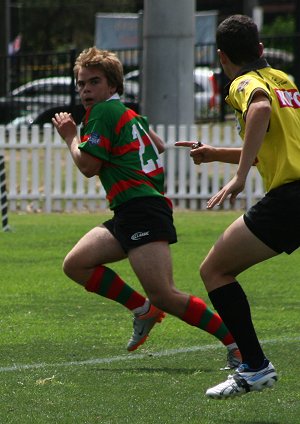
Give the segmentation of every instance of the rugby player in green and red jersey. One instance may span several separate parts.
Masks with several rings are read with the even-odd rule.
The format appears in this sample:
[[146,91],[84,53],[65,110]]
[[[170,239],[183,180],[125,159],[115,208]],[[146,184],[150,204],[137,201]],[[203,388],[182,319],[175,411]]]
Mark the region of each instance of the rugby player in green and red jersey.
[[[120,98],[123,92],[123,69],[121,63],[115,54],[92,47],[83,51],[76,60],[74,70],[77,87],[86,112],[81,129],[81,135],[79,140],[76,126],[71,115],[67,113],[58,113],[53,119],[53,124],[68,146],[75,164],[85,176],[92,177],[98,175],[107,195],[108,204],[113,213],[113,217],[90,231],[82,237],[65,258],[63,268],[67,276],[90,291],[120,303],[133,312],[134,330],[126,348],[130,351],[134,350],[145,341],[150,331],[156,322],[160,322],[167,312],[194,326],[204,330],[218,338],[227,348],[227,367],[233,368],[240,364],[240,355],[233,338],[218,315],[208,308],[204,301],[194,296],[178,291],[173,281],[171,256],[169,244],[177,242],[176,230],[173,224],[172,204],[164,195],[164,171],[159,154],[164,151],[164,143],[155,132],[150,129],[146,118],[125,107]],[[128,259],[144,290],[147,297],[137,292],[126,283],[106,264]]]

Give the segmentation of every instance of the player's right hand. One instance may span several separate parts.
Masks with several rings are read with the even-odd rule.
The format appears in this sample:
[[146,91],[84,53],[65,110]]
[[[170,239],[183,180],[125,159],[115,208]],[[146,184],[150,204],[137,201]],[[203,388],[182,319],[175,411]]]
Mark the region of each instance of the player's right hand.
[[179,141],[175,143],[175,146],[182,147],[187,147],[191,148],[190,155],[193,160],[195,164],[200,165],[198,164],[205,163],[215,161],[213,153],[215,152],[215,148],[211,146],[204,144],[198,145],[197,142],[193,141]]

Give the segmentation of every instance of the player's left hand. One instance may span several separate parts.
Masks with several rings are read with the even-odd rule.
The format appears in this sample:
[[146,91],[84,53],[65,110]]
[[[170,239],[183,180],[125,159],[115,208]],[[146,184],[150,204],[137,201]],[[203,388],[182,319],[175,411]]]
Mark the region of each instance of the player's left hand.
[[230,196],[230,204],[233,205],[235,201],[238,194],[244,189],[245,185],[245,181],[243,180],[239,180],[237,176],[234,176],[231,181],[230,181],[217,193],[208,200],[207,204],[207,208],[210,209],[214,207],[215,205],[220,206],[224,202],[226,198]]

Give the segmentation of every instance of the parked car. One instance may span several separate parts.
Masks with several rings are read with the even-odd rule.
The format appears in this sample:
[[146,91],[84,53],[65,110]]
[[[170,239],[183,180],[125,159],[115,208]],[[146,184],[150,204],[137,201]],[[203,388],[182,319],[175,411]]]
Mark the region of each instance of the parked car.
[[281,49],[264,47],[264,56],[270,65],[275,68],[278,69],[282,70],[288,74],[289,78],[293,81],[295,81],[295,77],[289,72],[293,70],[294,58],[294,54],[291,52]]
[[274,48],[269,47],[265,47],[263,53],[264,56],[273,67],[284,67],[288,65],[291,65],[294,61],[294,54],[285,50]]
[[[196,67],[194,71],[194,89],[195,111],[195,119],[197,120],[219,116],[221,101],[219,76],[221,71],[219,68],[214,70],[207,67]],[[135,109],[139,110],[139,90],[140,74],[139,70],[134,70],[124,75],[124,92],[123,99],[126,104],[132,104]]]
[[18,117],[14,119],[7,124],[8,127],[13,126],[18,128],[23,125],[28,126],[37,125],[42,126],[47,123],[52,123],[52,119],[55,113],[63,112],[67,112],[72,113],[73,118],[77,125],[81,123],[85,112],[84,108],[81,104],[77,104],[72,107],[63,105],[50,108],[40,113],[30,114]]
[[205,67],[196,67],[194,71],[195,111],[195,119],[198,120],[204,118],[209,118],[218,116],[220,112],[221,101],[220,84],[219,78],[221,74],[221,70],[217,69],[215,70]]
[[123,100],[127,102],[130,102],[136,104],[139,102],[139,91],[140,75],[140,71],[138,70],[134,70],[124,75],[124,91]]
[[61,107],[65,108],[70,106],[73,102],[77,104],[80,102],[78,94],[75,91],[75,87],[72,86],[72,78],[69,76],[53,76],[55,77],[50,77],[38,79],[31,81],[14,89],[9,96],[0,98],[0,105],[1,123],[16,122],[29,123],[36,119],[39,115],[49,109],[56,107]]
[[[79,97],[72,85],[72,78],[69,76],[54,76],[31,81],[13,90],[9,96],[4,98],[0,98],[0,109],[1,123],[13,125],[17,127],[24,125],[30,126],[35,124],[42,125],[46,123],[50,123],[53,116],[56,112],[63,111],[71,112],[74,116],[76,123],[80,123],[84,113],[84,110],[80,103]],[[213,70],[207,67],[196,67],[194,71],[194,85],[195,115],[196,120],[218,117],[221,102],[219,78],[220,70]],[[124,94],[121,100],[127,105],[139,113],[139,100],[140,74],[139,70],[135,70],[124,75]]]
[[[46,123],[51,123],[51,120],[55,113],[63,111],[72,113],[75,121],[79,125],[84,114],[84,109],[81,104],[79,96],[72,84],[72,80],[70,76],[57,76],[55,77],[43,78],[31,81],[13,90],[9,96],[0,98],[0,124],[6,124],[10,126],[20,127],[22,125],[42,125]],[[126,105],[135,109],[136,103],[129,100]]]

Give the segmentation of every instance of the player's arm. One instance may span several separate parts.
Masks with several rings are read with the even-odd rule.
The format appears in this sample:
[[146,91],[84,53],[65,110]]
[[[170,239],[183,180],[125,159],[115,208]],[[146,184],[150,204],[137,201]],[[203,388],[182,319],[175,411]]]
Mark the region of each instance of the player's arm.
[[254,95],[247,112],[246,119],[244,142],[237,172],[237,177],[244,181],[248,174],[250,167],[255,163],[258,152],[264,139],[269,125],[271,113],[271,105],[269,99],[264,92],[258,91]]
[[174,144],[177,146],[187,147],[191,148],[190,154],[195,164],[205,163],[218,161],[219,162],[237,164],[239,163],[242,148],[215,147],[210,145],[194,142],[196,141],[179,141]]
[[195,164],[198,164],[218,161],[219,162],[235,164],[239,163],[242,148],[231,148],[215,147],[208,145],[203,144],[197,148],[191,150],[190,154]]
[[149,135],[151,139],[154,143],[159,153],[163,153],[165,150],[165,146],[163,141],[154,130],[150,129],[149,130]]
[[69,113],[62,112],[56,114],[52,120],[53,124],[62,138],[63,138],[67,145],[70,151],[72,157],[75,164],[78,168],[85,176],[89,178],[99,174],[102,164],[101,160],[79,149],[78,146],[80,144],[80,140],[77,133],[77,128],[75,123],[72,117]]
[[234,177],[217,193],[208,200],[207,205],[208,208],[212,208],[216,205],[221,205],[228,196],[233,204],[237,196],[245,187],[246,179],[250,169],[256,158],[264,139],[269,125],[271,113],[271,106],[269,98],[262,91],[255,93],[255,94],[247,110],[245,131],[244,142],[237,171]]
[[84,175],[89,178],[99,175],[100,170],[103,162],[99,159],[84,151],[78,148],[80,141],[79,137],[76,134],[76,137],[68,139],[65,139],[66,143],[68,146],[72,157],[75,164],[81,172]]

